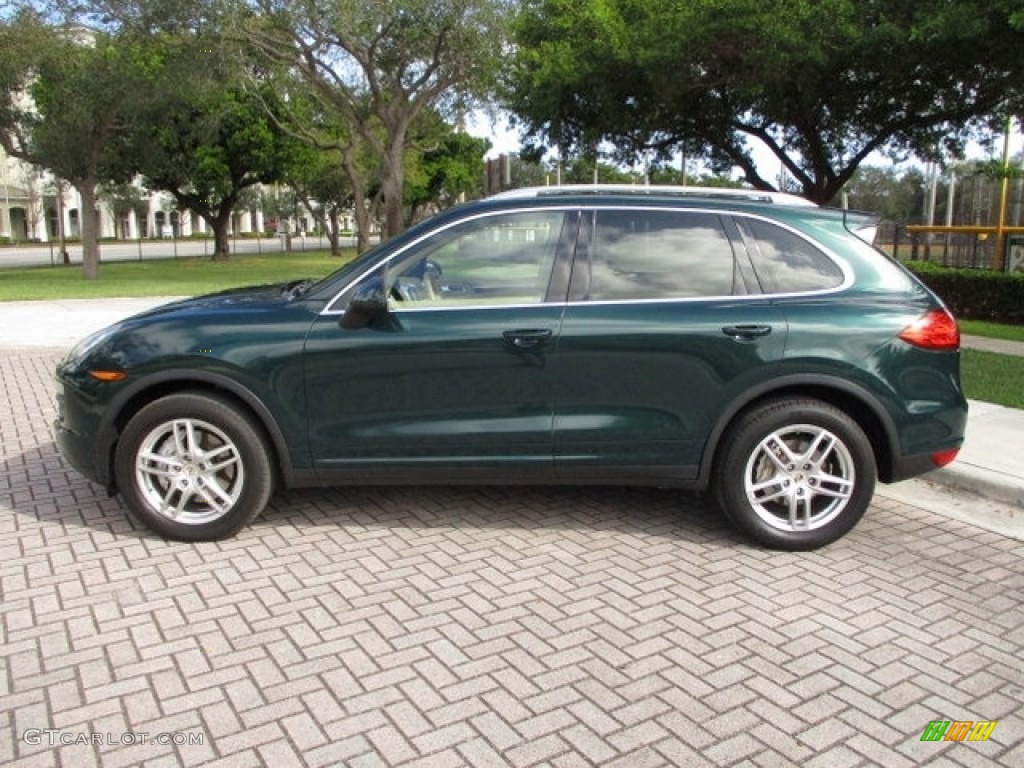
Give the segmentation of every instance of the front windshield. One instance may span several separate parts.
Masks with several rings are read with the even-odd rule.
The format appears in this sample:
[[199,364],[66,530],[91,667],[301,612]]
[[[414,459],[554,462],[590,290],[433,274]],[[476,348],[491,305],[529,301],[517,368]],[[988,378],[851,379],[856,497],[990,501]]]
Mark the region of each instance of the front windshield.
[[376,259],[387,241],[378,244],[353,259],[325,277],[304,287],[300,295],[306,297],[316,299],[330,299],[348,282],[364,270]]

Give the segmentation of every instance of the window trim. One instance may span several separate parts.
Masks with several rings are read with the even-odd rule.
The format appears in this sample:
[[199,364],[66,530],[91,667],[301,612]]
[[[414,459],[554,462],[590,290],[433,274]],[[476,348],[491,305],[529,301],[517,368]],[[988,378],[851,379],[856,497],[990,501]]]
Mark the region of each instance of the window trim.
[[[796,228],[776,218],[755,213],[715,207],[690,207],[683,205],[625,205],[621,203],[595,203],[520,207],[480,212],[451,221],[441,227],[430,230],[372,265],[350,281],[329,300],[319,316],[342,316],[345,310],[333,308],[339,299],[374,271],[437,233],[471,220],[498,215],[546,210],[562,211],[567,214],[566,227],[573,228],[572,215],[577,213],[576,236],[555,259],[552,274],[561,266],[568,266],[565,299],[549,299],[541,303],[510,305],[496,305],[492,304],[398,308],[395,312],[471,311],[534,308],[560,304],[569,307],[637,304],[665,304],[733,301],[746,302],[776,299],[824,296],[848,290],[854,283],[854,272],[845,259]],[[701,297],[604,300],[582,300],[568,293],[572,276],[582,251],[587,259],[592,242],[593,219],[587,216],[602,210],[662,211],[697,211],[719,215],[725,225],[725,233],[736,250],[734,258],[749,260],[760,292]],[[779,227],[802,239],[834,263],[843,274],[842,284],[832,288],[798,292],[776,293],[766,290],[752,262],[748,244],[736,219],[756,219]],[[732,228],[743,240],[739,243],[734,242]]]
[[[386,270],[391,262],[402,257],[409,251],[417,247],[426,240],[440,233],[469,222],[485,218],[506,215],[555,211],[564,213],[563,230],[559,235],[555,259],[552,263],[548,289],[545,300],[537,303],[496,305],[492,304],[424,307],[402,307],[391,310],[395,312],[484,309],[501,309],[527,307],[539,307],[564,303],[564,297],[561,301],[550,299],[555,275],[561,265],[564,270],[566,257],[571,266],[576,237],[579,230],[578,214],[580,209],[579,205],[561,205],[557,206],[528,206],[484,211],[455,219],[439,227],[430,229],[418,237],[370,265],[361,273],[349,281],[331,297],[319,315],[333,317],[343,315],[347,309],[334,307],[341,298],[375,271],[382,268]],[[567,257],[562,251],[568,251]]]

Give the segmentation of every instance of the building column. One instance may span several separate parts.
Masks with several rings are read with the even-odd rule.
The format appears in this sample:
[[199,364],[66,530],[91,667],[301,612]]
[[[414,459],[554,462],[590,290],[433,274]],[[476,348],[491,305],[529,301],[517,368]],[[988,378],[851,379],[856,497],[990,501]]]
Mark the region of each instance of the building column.
[[258,208],[255,212],[256,230],[261,236],[265,231],[264,219],[263,214],[262,208]]
[[157,231],[156,214],[161,208],[161,199],[159,194],[150,196],[148,201],[147,222],[147,227],[146,236],[150,239],[159,239],[162,235]]
[[47,222],[47,216],[44,195],[38,194],[32,205],[33,209],[34,229],[32,237],[39,242],[44,243],[49,241]]
[[[64,197],[64,231],[67,237],[74,237],[81,238],[82,234],[81,221],[82,223],[81,197],[77,189],[69,183],[66,188],[66,193]],[[72,227],[72,211],[76,212],[77,216],[74,227]]]
[[101,202],[97,202],[98,226],[98,237],[101,239],[108,238],[118,238],[118,233],[117,221],[109,207]]
[[10,170],[7,155],[0,155],[0,188],[0,223],[0,238],[13,238],[12,225],[10,213],[11,202],[10,201]]
[[135,240],[139,239],[138,224],[138,218],[135,210],[131,209],[128,214],[127,240]]

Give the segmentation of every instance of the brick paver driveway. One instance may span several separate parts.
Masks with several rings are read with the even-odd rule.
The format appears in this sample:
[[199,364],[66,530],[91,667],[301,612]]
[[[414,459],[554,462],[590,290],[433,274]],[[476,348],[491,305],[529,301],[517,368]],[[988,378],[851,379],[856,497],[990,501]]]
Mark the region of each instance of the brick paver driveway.
[[[670,491],[621,489],[389,488],[306,491],[279,495],[267,515],[233,541],[196,545],[164,542],[133,525],[121,505],[62,465],[51,439],[53,351],[20,351],[2,359],[0,514],[3,667],[0,679],[0,763],[22,765],[176,765],[515,766],[876,765],[1024,765],[1024,623],[1021,543],[879,498],[855,533],[823,552],[793,555],[757,550],[735,535],[706,502]],[[932,720],[997,721],[988,742],[921,742],[922,732]]]

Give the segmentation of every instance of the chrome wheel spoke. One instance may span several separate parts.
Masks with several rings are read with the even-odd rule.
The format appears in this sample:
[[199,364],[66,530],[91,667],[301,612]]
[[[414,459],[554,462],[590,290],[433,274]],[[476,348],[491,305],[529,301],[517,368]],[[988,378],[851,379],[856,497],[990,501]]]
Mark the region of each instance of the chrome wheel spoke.
[[[223,445],[203,456],[203,462],[206,466],[207,471],[212,472],[220,472],[239,463],[240,459],[233,445]],[[218,456],[223,458],[218,460]]]
[[[234,499],[217,481],[215,477],[201,482],[201,486],[208,503],[222,513],[227,511],[233,505]],[[216,500],[211,496],[217,496]],[[217,499],[221,502],[219,505]]]
[[790,494],[788,500],[788,515],[789,523],[792,528],[797,528],[799,524],[799,502],[797,498],[794,494]]
[[784,485],[784,481],[778,477],[773,477],[772,479],[752,485],[750,489],[750,496],[762,503],[768,502],[783,498],[787,495],[787,490]]
[[[185,510],[187,502],[192,498],[193,494],[177,487],[171,486],[168,491],[159,510],[161,514],[172,519],[178,519]],[[177,502],[172,501],[177,494]]]
[[852,495],[854,488],[854,482],[841,477],[823,473],[815,476],[816,483],[815,490],[817,494],[836,498],[847,499]]
[[801,460],[815,468],[831,453],[836,443],[836,438],[831,434],[822,430],[814,439],[812,443],[805,452],[801,458]]
[[163,455],[152,453],[144,453],[139,455],[137,465],[138,470],[153,476],[166,478],[177,477],[181,470],[183,465],[176,457]]
[[797,460],[786,443],[780,439],[777,434],[773,434],[763,441],[760,447],[764,456],[773,462],[782,472],[786,472]]

